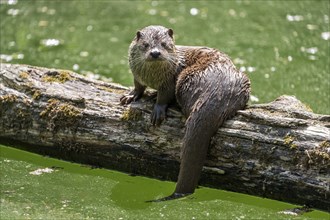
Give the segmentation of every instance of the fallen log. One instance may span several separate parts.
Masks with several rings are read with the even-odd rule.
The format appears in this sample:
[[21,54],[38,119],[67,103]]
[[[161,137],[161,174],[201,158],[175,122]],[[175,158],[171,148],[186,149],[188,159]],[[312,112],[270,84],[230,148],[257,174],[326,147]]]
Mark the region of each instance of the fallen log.
[[[43,68],[23,65],[1,64],[0,81],[0,143],[63,159],[117,170],[134,174],[175,181],[178,175],[181,142],[184,132],[184,119],[177,107],[170,108],[168,119],[159,127],[153,127],[149,120],[150,112],[153,103],[152,94],[149,93],[140,101],[124,107],[119,104],[119,98],[129,90],[120,85],[90,79],[69,71]],[[281,96],[271,103],[252,105],[245,110],[239,111],[233,119],[227,121],[212,139],[200,182],[201,185],[270,198],[310,206],[314,208],[329,211],[330,203],[330,115],[313,114],[307,107],[294,97],[288,96]]]

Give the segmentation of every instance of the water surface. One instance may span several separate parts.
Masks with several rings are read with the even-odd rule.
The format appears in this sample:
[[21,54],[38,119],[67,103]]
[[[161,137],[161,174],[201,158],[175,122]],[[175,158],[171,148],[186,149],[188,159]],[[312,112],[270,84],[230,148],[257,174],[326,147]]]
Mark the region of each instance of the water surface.
[[330,37],[329,20],[330,4],[328,0],[308,1],[197,1],[87,1],[5,0],[1,0],[0,18],[1,36],[1,62],[21,63],[72,70],[88,75],[92,73],[111,78],[116,82],[131,86],[133,81],[127,65],[127,53],[128,47],[137,30],[147,25],[158,24],[173,28],[177,43],[183,45],[205,45],[217,48],[229,54],[240,69],[248,73],[252,82],[253,102],[269,102],[283,94],[294,95],[308,105],[317,113],[330,114],[330,106],[329,41]]
[[[49,158],[0,145],[1,185],[0,191],[1,195],[1,208],[0,213],[1,219],[287,219],[292,217],[278,212],[296,207],[291,204],[260,198],[242,194],[202,187],[198,189],[195,194],[184,199],[154,203],[146,203],[147,200],[163,197],[170,194],[174,188],[175,183],[137,176],[133,177],[125,174],[110,170],[98,169]],[[329,219],[330,215],[319,211],[313,211],[300,216],[293,217],[294,219]]]

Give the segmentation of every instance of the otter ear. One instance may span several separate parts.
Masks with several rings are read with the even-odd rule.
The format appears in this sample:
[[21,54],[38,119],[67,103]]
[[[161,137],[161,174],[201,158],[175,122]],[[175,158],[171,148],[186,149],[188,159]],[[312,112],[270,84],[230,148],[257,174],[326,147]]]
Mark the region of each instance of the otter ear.
[[168,29],[168,33],[171,38],[173,39],[173,30],[172,29]]
[[139,40],[142,36],[142,34],[139,30],[136,34],[136,39]]

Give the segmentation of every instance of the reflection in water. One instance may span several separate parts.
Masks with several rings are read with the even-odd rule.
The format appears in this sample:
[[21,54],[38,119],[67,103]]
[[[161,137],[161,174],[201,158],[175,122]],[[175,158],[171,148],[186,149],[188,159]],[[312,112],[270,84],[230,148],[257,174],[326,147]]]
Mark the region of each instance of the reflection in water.
[[39,20],[38,26],[41,27],[47,27],[49,23],[48,21],[42,20],[40,22]]
[[60,40],[56,39],[42,39],[40,43],[45,46],[47,47],[51,47],[60,45],[61,41],[60,43]]
[[57,12],[55,11],[57,10],[49,8],[46,6],[38,8],[38,12],[43,13],[50,14],[48,15],[53,15]]
[[17,53],[10,55],[4,54],[0,54],[0,61],[3,62],[1,61],[7,62],[11,62],[13,60],[20,60],[24,59],[24,54],[20,53],[16,54]]
[[155,9],[151,9],[148,11],[149,15],[156,15],[157,14],[157,10]]
[[322,32],[321,35],[322,39],[327,40],[329,40],[330,38],[330,32]]
[[315,30],[319,27],[317,25],[311,24],[307,24],[306,26],[308,30]]
[[316,60],[317,58],[317,57],[313,55],[309,55],[308,58],[310,60]]
[[250,96],[250,101],[253,102],[259,102],[259,98],[257,96],[251,95]]
[[245,67],[246,66],[242,66],[238,69],[242,72],[247,72],[245,71],[252,73],[250,72],[254,72],[256,69],[256,68],[251,66]]
[[296,21],[302,21],[304,19],[303,16],[299,15],[293,15],[287,14],[286,17],[287,20],[291,22]]
[[240,64],[241,65],[246,63],[246,61],[240,58],[236,58],[232,61],[236,64]]
[[15,16],[19,14],[19,9],[9,9],[7,12],[8,16],[9,15]]
[[318,48],[317,47],[313,47],[309,48],[301,47],[301,51],[304,52],[311,54],[316,54],[318,52]]
[[196,8],[191,8],[190,10],[190,14],[193,16],[197,15],[199,12],[200,11]]
[[308,55],[308,59],[311,60],[317,60],[317,56],[314,55],[318,52],[318,48],[316,47],[304,48],[306,47],[302,47],[299,49],[303,52],[307,53]]
[[93,26],[92,25],[88,25],[86,29],[88,31],[92,31],[93,30]]
[[16,0],[0,0],[0,4],[1,4],[16,5],[18,1]]
[[13,58],[12,55],[0,54],[0,61],[10,62]]
[[81,51],[80,54],[81,57],[88,57],[89,54],[88,51]]
[[72,68],[74,71],[78,71],[80,67],[79,66],[78,64],[74,64]]
[[17,4],[18,1],[16,0],[0,0],[0,4],[14,5]]
[[42,168],[29,172],[30,175],[41,175],[45,173],[51,173],[55,171],[56,170],[47,167],[46,168]]

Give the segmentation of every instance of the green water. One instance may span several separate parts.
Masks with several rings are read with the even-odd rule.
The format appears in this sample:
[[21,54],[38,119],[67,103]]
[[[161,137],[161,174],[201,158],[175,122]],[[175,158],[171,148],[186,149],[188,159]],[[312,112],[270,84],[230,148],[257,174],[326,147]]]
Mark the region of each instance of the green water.
[[[134,177],[118,172],[101,169],[93,169],[76,164],[48,158],[0,145],[1,155],[0,159],[1,171],[1,206],[0,215],[1,219],[289,219],[329,219],[330,215],[319,211],[314,211],[295,217],[285,215],[277,212],[296,207],[294,205],[241,194],[206,188],[199,188],[194,195],[183,199],[157,203],[146,203],[145,201],[155,198],[159,198],[170,194],[174,187],[174,183],[139,177]],[[46,168],[52,169],[49,173],[45,172],[37,176],[35,171]]]
[[[312,108],[317,113],[330,114],[329,33],[329,1],[160,1],[86,1],[64,1],[0,0],[0,62],[17,63],[74,70],[79,73],[96,77],[106,77],[125,85],[132,85],[132,77],[127,66],[127,48],[138,28],[152,24],[160,24],[174,29],[177,44],[190,45],[205,45],[217,48],[230,55],[238,67],[247,72],[252,82],[253,102],[268,102],[283,94],[294,95]],[[318,218],[329,219],[329,215],[322,212],[314,211],[298,217],[287,216],[276,212],[295,207],[289,204],[244,195],[200,187],[193,196],[186,199],[161,203],[147,203],[143,201],[169,195],[174,187],[174,183],[154,180],[141,177],[132,177],[118,172],[82,167],[78,165],[43,157],[1,146],[1,202],[0,219],[78,219],[85,218],[105,219],[232,219],[292,219]],[[29,172],[54,166],[59,168],[55,172],[33,175]]]
[[103,0],[89,1],[85,0],[75,1],[56,1],[8,0],[11,4],[1,4],[0,15],[1,38],[0,42],[2,58],[2,62],[21,63],[65,69],[72,69],[80,73],[94,73],[103,76],[111,77],[113,81],[132,86],[132,77],[127,66],[127,50],[130,42],[138,29],[151,24],[160,24],[174,29],[177,44],[190,45],[205,45],[217,48],[229,54],[237,65],[248,73],[252,82],[252,94],[261,102],[269,102],[283,94],[294,95],[312,108],[317,113],[330,114],[329,34],[330,4],[328,0],[308,1],[174,1],[107,1]]

